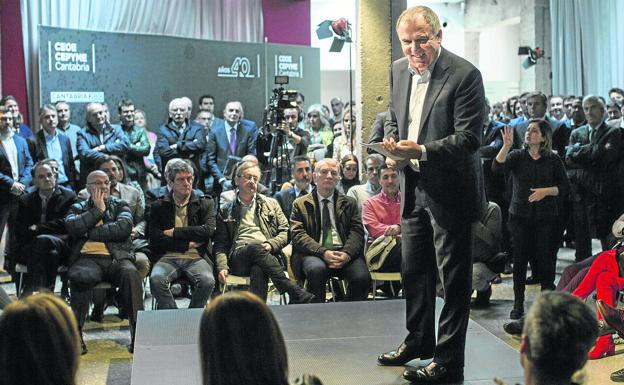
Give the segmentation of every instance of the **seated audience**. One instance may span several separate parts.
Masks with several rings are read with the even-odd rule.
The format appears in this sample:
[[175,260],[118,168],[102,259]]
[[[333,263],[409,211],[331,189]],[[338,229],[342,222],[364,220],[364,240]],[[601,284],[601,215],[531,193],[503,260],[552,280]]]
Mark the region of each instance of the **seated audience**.
[[492,282],[503,272],[507,256],[500,253],[501,239],[501,231],[502,217],[501,210],[497,204],[493,202],[489,202],[487,208],[483,213],[479,221],[473,224],[473,238],[472,253],[473,259],[472,288],[477,294],[473,305],[477,307],[487,307],[492,293]]
[[[596,298],[611,306],[615,306],[617,297],[620,290],[624,289],[624,275],[621,271],[620,266],[624,266],[624,249],[621,245],[613,249],[605,251],[598,255],[585,276],[579,285],[572,293],[574,295],[584,300],[592,293],[596,291]],[[615,346],[612,335],[606,335],[600,337],[589,354],[589,359],[599,359],[606,356],[610,356],[615,354]],[[600,320],[603,317],[599,314],[597,314]]]
[[145,128],[135,124],[135,105],[130,99],[123,99],[118,106],[118,111],[122,130],[129,142],[129,147],[124,159],[127,172],[125,176],[130,180],[136,182],[144,189],[147,185],[147,171],[144,159],[150,152],[150,145]]
[[292,170],[292,176],[294,180],[294,185],[286,190],[283,190],[276,193],[274,197],[279,204],[284,214],[289,221],[292,209],[292,202],[298,197],[303,196],[311,192],[313,188],[311,184],[312,174],[310,159],[305,154],[294,158]]
[[344,133],[333,141],[333,151],[332,156],[336,161],[343,159],[344,156],[350,154],[355,154],[355,148],[359,145],[355,136],[357,130],[356,127],[356,117],[351,108],[349,107],[344,110],[342,125],[342,132]]
[[70,207],[76,202],[76,196],[72,191],[60,186],[56,183],[57,175],[49,163],[43,161],[37,163],[34,168],[34,179],[35,191],[20,196],[16,225],[17,254],[16,258],[17,262],[25,263],[28,268],[28,272],[25,276],[24,293],[28,294],[43,288],[53,293],[59,265],[67,265],[70,252],[70,240],[64,224],[64,220]]
[[[601,334],[612,334],[616,331],[620,337],[624,336],[624,309],[620,308],[615,308],[605,303],[601,300],[597,300],[598,311],[607,325],[599,325]],[[611,381],[616,382],[624,382],[624,367],[612,373],[610,377]]]
[[569,384],[573,383],[573,375],[583,368],[587,360],[587,354],[598,334],[597,324],[591,310],[587,305],[566,293],[548,292],[541,295],[528,312],[520,346],[520,358],[524,371],[524,385],[538,385]]
[[[145,205],[142,191],[138,187],[138,183],[133,186],[126,183],[127,181],[124,163],[119,157],[113,155],[98,159],[96,165],[97,169],[106,173],[110,182],[110,195],[120,199],[124,201],[128,204],[133,216],[133,225],[131,236],[135,258],[134,263],[142,279],[148,275],[150,268],[149,260],[146,254],[149,254],[145,231],[146,223],[144,219]],[[96,322],[101,322],[107,305],[104,295],[105,290],[94,290],[93,297],[93,307],[90,319]],[[90,195],[86,188],[80,191],[78,196],[80,200],[88,200]],[[108,302],[113,302],[114,289],[109,289],[109,295]]]
[[[226,204],[235,200],[237,196],[236,175],[237,167],[244,162],[250,161],[259,166],[259,162],[257,157],[253,155],[246,155],[232,167],[232,172],[228,177],[231,182],[228,190],[220,193],[219,200],[219,207],[222,207]],[[258,193],[264,195],[269,195],[269,188],[260,182],[258,182]]]
[[150,287],[160,309],[175,309],[177,307],[169,286],[176,280],[183,277],[187,278],[193,288],[189,308],[201,308],[206,304],[213,290],[215,282],[213,271],[214,267],[210,254],[209,247],[213,237],[215,225],[215,210],[212,198],[193,189],[194,169],[182,159],[172,159],[167,164],[166,169],[167,186],[170,191],[153,202],[150,209],[151,213],[158,213],[150,216],[149,234],[150,242],[151,258],[154,265],[150,278]]
[[309,144],[307,148],[308,153],[307,156],[311,159],[320,159],[326,156],[327,147],[333,142],[333,135],[328,123],[323,114],[320,104],[315,104],[308,107],[307,116],[305,122],[305,128],[309,135]]
[[[164,170],[165,166],[170,159],[176,158],[189,159],[194,164],[196,178],[194,183],[200,183],[199,187],[202,188],[204,182],[199,172],[201,169],[201,159],[206,148],[206,144],[204,132],[202,127],[198,125],[190,125],[187,116],[188,106],[179,98],[175,98],[169,104],[169,119],[167,123],[161,125],[159,129],[158,138],[155,150],[159,157],[161,171]],[[162,184],[167,185],[166,175],[162,174]]]
[[59,166],[56,183],[64,187],[75,190],[79,182],[79,176],[75,168],[74,155],[70,139],[57,129],[58,123],[56,107],[50,105],[45,105],[40,109],[39,119],[42,130],[29,138],[28,142],[30,153],[34,163],[49,158],[54,159]]
[[0,383],[7,385],[42,384],[51,385],[76,385],[76,375],[79,364],[79,339],[76,321],[68,306],[61,299],[50,294],[37,294],[12,303],[6,307],[0,318]]
[[293,273],[299,282],[306,282],[306,287],[315,297],[315,302],[324,302],[326,283],[329,277],[336,276],[347,281],[347,291],[345,299],[350,301],[365,300],[370,286],[370,276],[362,254],[363,248],[364,231],[361,220],[361,216],[354,199],[338,192],[336,188],[339,178],[339,165],[336,160],[327,158],[316,163],[313,176],[316,187],[311,193],[294,200],[291,218],[291,231],[293,250],[291,261]]
[[71,290],[71,306],[76,316],[81,336],[81,342],[83,354],[87,352],[87,348],[82,339],[82,328],[86,320],[93,287],[99,282],[107,281],[119,288],[121,304],[129,316],[131,342],[128,348],[132,353],[134,346],[134,340],[137,311],[143,309],[143,287],[140,275],[133,263],[134,257],[131,235],[133,224],[132,214],[126,202],[110,195],[110,180],[105,172],[97,170],[88,174],[86,182],[90,198],[86,201],[74,204],[70,209],[65,221],[66,227],[74,242],[68,274]]
[[80,157],[80,188],[84,187],[86,176],[92,171],[96,169],[95,164],[97,160],[109,155],[115,155],[124,157],[129,148],[129,142],[122,130],[118,127],[113,127],[108,121],[107,114],[103,105],[99,103],[89,103],[86,107],[86,111],[87,125],[77,134],[77,150]]
[[394,160],[388,159],[386,163],[382,164],[379,171],[381,191],[380,193],[372,196],[363,202],[362,211],[362,217],[363,223],[368,234],[368,241],[369,245],[381,238],[387,238],[391,237],[395,238],[396,242],[381,265],[373,270],[369,260],[367,260],[370,270],[381,272],[401,272],[401,234],[400,217],[401,195],[399,190],[400,184]]
[[261,298],[266,300],[269,277],[280,293],[288,293],[292,303],[306,303],[311,301],[313,296],[298,286],[286,276],[277,256],[288,243],[288,222],[276,201],[257,193],[257,185],[260,178],[260,167],[252,162],[244,162],[238,166],[235,183],[238,188],[237,199],[221,207],[217,222],[214,246],[219,280],[225,286],[229,274],[250,277],[250,290]]
[[[288,385],[288,358],[284,339],[276,319],[266,304],[251,292],[232,291],[218,297],[207,306],[202,315],[200,323],[199,346],[203,385],[256,385],[261,384]],[[310,375],[305,375],[294,384],[307,385],[322,385],[319,379]]]
[[347,194],[348,190],[352,187],[360,184],[359,171],[359,161],[357,157],[353,154],[349,154],[344,156],[340,162],[340,180],[336,187],[339,192],[343,194]]
[[30,127],[23,122],[22,115],[20,114],[19,107],[18,103],[16,99],[13,95],[6,95],[0,99],[0,105],[6,108],[12,115],[15,123],[13,129],[16,134],[25,139],[28,139],[32,134]]
[[346,195],[355,199],[359,210],[361,210],[363,203],[369,198],[378,194],[382,188],[380,184],[380,168],[384,163],[384,157],[378,154],[372,154],[367,157],[365,163],[366,168],[367,182],[364,184],[353,186],[349,189]]

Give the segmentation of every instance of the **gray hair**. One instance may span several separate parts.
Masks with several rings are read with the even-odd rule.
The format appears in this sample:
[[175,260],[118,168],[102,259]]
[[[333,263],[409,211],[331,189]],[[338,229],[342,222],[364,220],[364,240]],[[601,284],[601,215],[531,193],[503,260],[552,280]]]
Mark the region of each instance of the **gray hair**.
[[194,175],[194,171],[192,166],[184,160],[180,158],[173,158],[166,163],[165,169],[165,173],[167,181],[174,181],[177,174],[184,172]]
[[434,35],[438,35],[441,30],[440,23],[439,19],[437,15],[433,10],[428,7],[424,6],[416,6],[408,8],[402,12],[397,20],[396,27],[397,31],[402,22],[414,22],[417,16],[422,16],[427,24],[431,27],[431,31]]
[[584,105],[588,103],[600,104],[605,111],[606,109],[605,101],[600,97],[596,95],[586,95],[582,100],[582,105]]

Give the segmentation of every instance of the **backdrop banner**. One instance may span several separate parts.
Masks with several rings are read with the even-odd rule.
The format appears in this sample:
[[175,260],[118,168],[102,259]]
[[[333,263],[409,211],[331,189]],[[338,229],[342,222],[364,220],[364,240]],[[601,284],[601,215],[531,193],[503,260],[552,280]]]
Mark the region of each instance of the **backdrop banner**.
[[146,111],[149,129],[154,130],[167,119],[167,110],[170,99],[188,95],[193,101],[193,119],[196,113],[198,97],[204,93],[215,96],[215,115],[220,117],[227,101],[238,100],[243,103],[246,119],[254,120],[260,127],[264,109],[275,85],[274,75],[288,75],[290,82],[283,88],[301,91],[305,96],[307,105],[320,102],[320,60],[318,48],[289,45],[214,41],[164,36],[92,31],[39,26],[40,102],[44,104],[64,100],[72,107],[72,123],[85,126],[85,104],[91,102],[105,102],[109,105],[112,123],[118,122],[117,103],[124,98],[131,98],[137,107]]

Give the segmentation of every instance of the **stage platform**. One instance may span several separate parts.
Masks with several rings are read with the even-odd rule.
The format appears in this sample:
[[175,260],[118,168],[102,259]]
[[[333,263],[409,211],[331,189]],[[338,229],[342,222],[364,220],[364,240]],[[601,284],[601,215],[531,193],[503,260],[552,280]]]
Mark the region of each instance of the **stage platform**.
[[[376,365],[376,357],[382,352],[391,350],[400,344],[405,335],[405,309],[403,300],[383,300],[362,302],[317,304],[271,307],[279,323],[287,345],[291,380],[303,373],[311,373],[317,375],[325,385],[387,385],[408,383],[402,377],[403,367],[384,367]],[[201,385],[201,372],[199,363],[198,330],[202,309],[183,309],[139,312],[131,381],[131,385]],[[502,377],[508,385],[523,381],[518,352],[471,320],[468,327],[464,384],[491,385],[495,376]],[[411,361],[410,366],[424,365],[430,361]],[[443,300],[438,300],[437,312],[438,316]]]

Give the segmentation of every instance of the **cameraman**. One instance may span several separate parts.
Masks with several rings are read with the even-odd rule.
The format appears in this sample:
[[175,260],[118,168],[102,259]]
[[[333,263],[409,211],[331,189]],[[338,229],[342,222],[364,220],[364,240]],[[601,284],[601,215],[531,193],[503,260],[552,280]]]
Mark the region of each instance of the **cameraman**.
[[289,164],[292,164],[293,158],[296,156],[306,154],[310,139],[310,133],[298,126],[298,115],[299,113],[298,108],[287,108],[283,110],[283,115],[284,119],[282,124],[278,127],[288,139],[289,159]]

